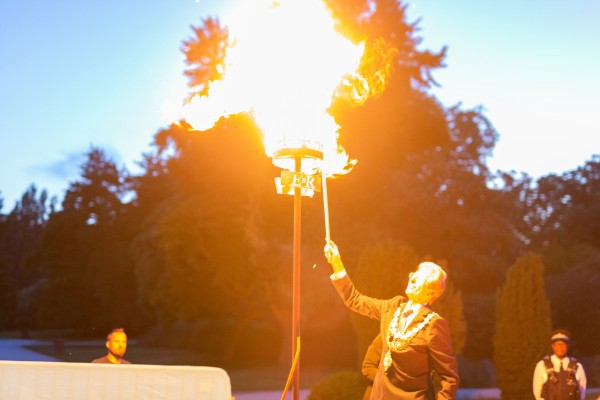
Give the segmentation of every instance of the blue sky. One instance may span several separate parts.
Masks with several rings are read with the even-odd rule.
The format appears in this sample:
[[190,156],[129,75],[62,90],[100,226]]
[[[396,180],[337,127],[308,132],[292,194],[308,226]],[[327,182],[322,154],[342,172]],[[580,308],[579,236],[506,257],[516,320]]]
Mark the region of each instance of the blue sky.
[[[2,212],[9,212],[31,182],[61,199],[70,182],[78,178],[82,156],[93,144],[105,149],[119,165],[135,172],[142,153],[148,150],[154,133],[169,122],[164,111],[181,100],[185,89],[181,42],[191,35],[190,25],[198,25],[202,16],[215,15],[225,8],[235,11],[235,0],[85,0],[31,1],[3,0],[0,5],[0,192],[5,201]],[[447,68],[436,72],[435,77],[442,86],[434,92],[448,106],[462,101],[464,108],[481,104],[501,135],[489,165],[494,169],[524,171],[535,177],[573,169],[600,152],[600,120],[597,116],[600,100],[600,55],[598,51],[600,2],[593,0],[535,0],[523,1],[411,0],[409,19],[421,18],[422,47],[436,50],[448,45]]]

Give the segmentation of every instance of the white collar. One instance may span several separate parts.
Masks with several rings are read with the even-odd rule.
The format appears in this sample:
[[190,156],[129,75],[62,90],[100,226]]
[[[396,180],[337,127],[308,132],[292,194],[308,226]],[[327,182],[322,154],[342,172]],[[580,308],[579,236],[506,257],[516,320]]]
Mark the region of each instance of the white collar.
[[565,369],[569,366],[568,365],[570,359],[568,355],[563,358],[562,360],[559,358],[554,354],[552,354],[550,358],[552,362],[555,367],[555,369],[560,369],[560,366],[562,362],[563,368],[564,369]]

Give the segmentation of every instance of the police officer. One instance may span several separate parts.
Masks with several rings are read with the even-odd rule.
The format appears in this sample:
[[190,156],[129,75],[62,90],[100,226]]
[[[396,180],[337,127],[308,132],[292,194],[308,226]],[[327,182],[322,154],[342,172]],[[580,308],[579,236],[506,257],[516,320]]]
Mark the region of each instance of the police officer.
[[552,332],[551,337],[551,344],[553,355],[545,357],[536,364],[533,379],[533,393],[536,400],[582,400],[585,398],[586,382],[586,376],[582,365],[574,358],[567,356],[571,335],[568,330],[560,329]]

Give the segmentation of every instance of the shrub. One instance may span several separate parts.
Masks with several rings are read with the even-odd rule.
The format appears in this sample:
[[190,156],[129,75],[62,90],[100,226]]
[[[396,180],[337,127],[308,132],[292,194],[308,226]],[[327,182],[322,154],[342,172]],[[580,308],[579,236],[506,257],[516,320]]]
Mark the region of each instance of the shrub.
[[365,390],[367,386],[367,382],[365,378],[357,372],[351,371],[342,371],[326,377],[313,386],[307,400],[362,400]]

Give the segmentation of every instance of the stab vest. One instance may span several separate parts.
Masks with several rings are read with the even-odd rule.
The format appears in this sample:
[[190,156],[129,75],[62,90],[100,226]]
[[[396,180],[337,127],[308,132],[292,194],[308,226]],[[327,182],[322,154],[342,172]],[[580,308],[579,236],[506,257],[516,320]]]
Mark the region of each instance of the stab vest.
[[542,398],[545,400],[580,400],[579,384],[576,378],[576,374],[578,367],[577,360],[573,358],[569,358],[569,362],[567,368],[564,370],[559,372],[555,371],[549,356],[543,358],[544,364],[548,377],[542,388]]

